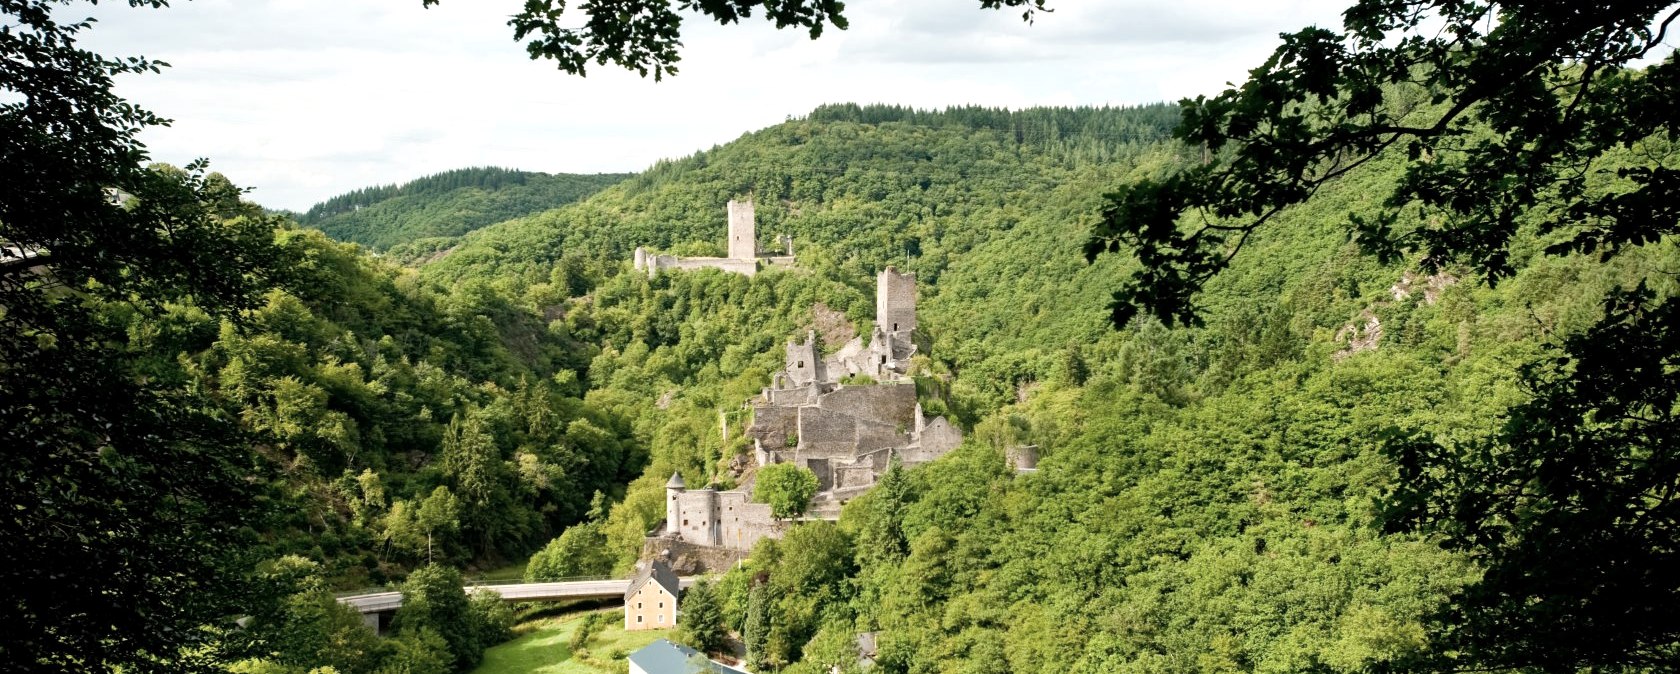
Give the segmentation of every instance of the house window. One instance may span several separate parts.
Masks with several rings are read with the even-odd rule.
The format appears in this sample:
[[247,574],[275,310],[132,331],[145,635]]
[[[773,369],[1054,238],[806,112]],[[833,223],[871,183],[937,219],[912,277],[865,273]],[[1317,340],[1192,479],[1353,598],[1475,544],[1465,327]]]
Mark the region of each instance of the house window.
[[637,605],[637,609],[641,609],[644,607],[643,606],[642,602],[638,602]]
[[661,610],[663,607],[663,602],[659,602],[658,606]]
[[887,357],[885,355],[881,355],[883,356],[880,356],[880,363],[884,365],[887,361]]
[[802,368],[804,367],[804,363],[801,359],[800,361],[798,361],[797,366],[798,368]]
[[657,616],[656,621],[659,623],[663,623],[663,614],[661,614]]
[[892,326],[892,331],[896,332],[897,330],[898,332],[898,323],[893,323]]
[[683,522],[683,526],[688,526],[689,524],[688,520],[684,518]]
[[644,616],[639,615],[635,618],[637,623],[642,623],[644,618]]

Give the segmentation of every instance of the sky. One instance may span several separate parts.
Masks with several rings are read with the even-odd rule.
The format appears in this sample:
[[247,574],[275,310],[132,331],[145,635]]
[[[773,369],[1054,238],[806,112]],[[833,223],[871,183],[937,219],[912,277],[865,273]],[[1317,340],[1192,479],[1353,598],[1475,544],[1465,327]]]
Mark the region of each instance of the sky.
[[973,104],[1008,107],[1141,104],[1218,92],[1267,58],[1281,33],[1312,25],[1336,27],[1348,0],[1055,0],[1028,25],[1015,10],[981,11],[978,0],[847,0],[848,31],[829,30],[817,41],[798,30],[779,30],[759,17],[727,27],[697,16],[685,20],[680,74],[660,82],[601,65],[579,78],[528,57],[505,22],[523,6],[521,0],[447,0],[426,10],[419,0],[176,0],[172,8],[135,10],[125,3],[77,4],[68,9],[100,20],[82,44],[105,55],[143,55],[172,65],[161,74],[122,77],[117,92],[174,123],[142,134],[154,159],[177,164],[204,157],[266,207],[298,210],[359,187],[394,183],[465,166],[497,166],[554,173],[636,172],[663,158],[679,158],[801,115],[826,102],[888,103],[930,108]]

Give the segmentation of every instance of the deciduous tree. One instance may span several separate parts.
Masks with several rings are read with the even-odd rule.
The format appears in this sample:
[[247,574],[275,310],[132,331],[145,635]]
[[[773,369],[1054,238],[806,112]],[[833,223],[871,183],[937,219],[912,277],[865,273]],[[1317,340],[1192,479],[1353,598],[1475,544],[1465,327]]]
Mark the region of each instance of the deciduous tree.
[[[532,0],[508,22],[514,29],[516,40],[525,40],[530,57],[552,59],[562,71],[583,76],[591,62],[603,66],[609,63],[658,79],[677,73],[683,16],[678,12],[694,12],[723,24],[737,23],[759,11],[778,28],[798,27],[807,30],[813,39],[820,37],[829,25],[844,30],[848,24],[843,15],[844,3],[834,0],[676,0],[600,0],[580,5],[581,18],[566,16],[566,4],[560,0]],[[982,8],[1025,7],[1023,18],[1029,20],[1035,11],[1046,11],[1045,0],[979,0]],[[438,4],[441,0],[422,0],[424,7]]]
[[808,469],[790,464],[782,463],[766,466],[759,471],[753,491],[753,499],[758,502],[769,504],[775,517],[786,519],[796,517],[803,513],[820,485],[815,474]]
[[[1285,211],[1311,199],[1321,188],[1380,157],[1403,153],[1408,164],[1374,216],[1347,218],[1348,235],[1381,262],[1413,261],[1428,273],[1465,264],[1490,285],[1515,273],[1513,242],[1537,237],[1551,256],[1586,254],[1605,262],[1629,250],[1672,241],[1680,225],[1680,155],[1672,139],[1680,114],[1680,64],[1665,41],[1680,12],[1671,1],[1543,3],[1361,0],[1345,11],[1342,31],[1314,27],[1283,36],[1283,45],[1241,85],[1216,96],[1184,101],[1178,136],[1208,160],[1164,177],[1117,187],[1085,250],[1089,258],[1114,251],[1135,256],[1142,266],[1114,295],[1112,319],[1122,326],[1144,312],[1166,323],[1200,324],[1196,299],[1206,284]],[[1536,397],[1513,411],[1499,438],[1485,444],[1446,446],[1409,436],[1391,445],[1408,478],[1395,497],[1392,526],[1436,532],[1486,566],[1486,573],[1441,620],[1444,645],[1430,668],[1617,670],[1670,666],[1680,651],[1680,585],[1673,542],[1680,533],[1672,496],[1680,489],[1680,467],[1671,438],[1680,350],[1668,328],[1680,300],[1627,289],[1611,292],[1604,321],[1523,372]]]

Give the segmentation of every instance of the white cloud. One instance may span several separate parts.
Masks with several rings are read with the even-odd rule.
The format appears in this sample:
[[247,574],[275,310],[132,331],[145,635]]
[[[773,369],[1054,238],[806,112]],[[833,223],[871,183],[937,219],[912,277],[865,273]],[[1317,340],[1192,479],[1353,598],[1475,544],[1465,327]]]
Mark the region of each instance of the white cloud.
[[102,19],[84,43],[107,54],[147,55],[173,64],[164,74],[124,78],[120,92],[176,123],[143,136],[157,159],[178,163],[202,156],[235,181],[258,188],[253,197],[268,205],[298,209],[343,191],[470,165],[495,165],[554,172],[636,171],[661,158],[682,156],[832,102],[886,102],[928,107],[970,104],[1009,106],[1143,103],[1217,91],[1266,57],[1281,31],[1335,23],[1346,0],[1249,3],[1226,0],[1134,1],[1052,0],[1054,10],[1026,26],[1015,10],[981,11],[976,0],[856,0],[846,5],[851,27],[812,41],[801,31],[778,31],[756,16],[742,25],[718,26],[698,18],[687,21],[680,75],[660,83],[601,67],[585,78],[566,76],[547,62],[530,62],[504,22],[523,4],[517,0],[448,0],[428,10],[414,0],[192,0],[164,10],[137,10],[118,3],[73,7]]

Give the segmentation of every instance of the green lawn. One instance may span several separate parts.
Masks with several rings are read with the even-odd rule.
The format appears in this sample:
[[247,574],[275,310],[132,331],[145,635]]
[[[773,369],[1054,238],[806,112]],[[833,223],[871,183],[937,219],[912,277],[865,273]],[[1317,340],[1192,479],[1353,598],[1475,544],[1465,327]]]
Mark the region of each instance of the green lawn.
[[627,655],[661,638],[670,638],[676,631],[670,629],[646,630],[627,632],[623,629],[622,620],[623,608],[611,609],[619,619],[592,639],[588,647],[605,658],[617,648]]
[[[587,613],[576,613],[568,615],[541,618],[521,624],[516,630],[516,639],[487,650],[483,661],[472,674],[602,674],[600,670],[573,659],[567,647],[569,639]],[[607,658],[616,649],[628,654],[660,638],[668,638],[672,630],[651,630],[626,633],[622,628],[622,607],[603,610],[619,618],[589,641],[588,648],[600,658]]]

